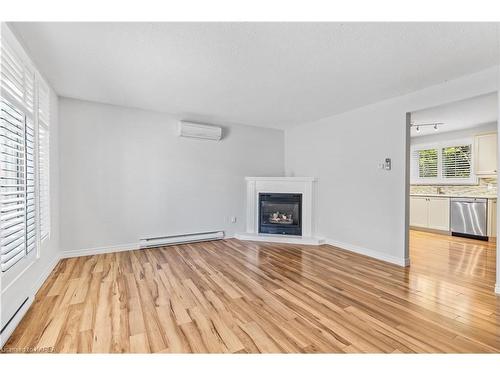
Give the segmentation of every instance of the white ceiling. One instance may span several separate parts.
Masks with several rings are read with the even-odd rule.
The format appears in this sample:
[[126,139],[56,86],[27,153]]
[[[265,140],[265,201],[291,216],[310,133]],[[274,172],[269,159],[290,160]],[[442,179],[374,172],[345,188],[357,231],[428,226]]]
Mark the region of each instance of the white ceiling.
[[477,127],[489,123],[496,122],[498,118],[498,102],[497,93],[492,93],[487,95],[483,95],[468,99],[454,102],[439,106],[414,112],[410,115],[413,124],[433,123],[440,122],[445,124],[439,125],[436,132],[432,126],[421,127],[417,134],[415,126],[412,128],[411,135],[413,137],[460,130]]
[[59,95],[113,104],[167,112],[191,120],[285,128],[332,115],[387,98],[403,94],[496,65],[499,61],[497,26],[492,23],[12,23],[15,32],[21,36],[36,62]]

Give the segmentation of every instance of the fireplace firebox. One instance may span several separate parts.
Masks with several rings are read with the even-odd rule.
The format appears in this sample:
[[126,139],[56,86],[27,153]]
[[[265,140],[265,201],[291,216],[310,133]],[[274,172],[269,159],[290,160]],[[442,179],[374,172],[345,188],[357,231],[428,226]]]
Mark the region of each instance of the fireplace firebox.
[[284,193],[259,193],[259,233],[291,235],[302,236],[302,194]]

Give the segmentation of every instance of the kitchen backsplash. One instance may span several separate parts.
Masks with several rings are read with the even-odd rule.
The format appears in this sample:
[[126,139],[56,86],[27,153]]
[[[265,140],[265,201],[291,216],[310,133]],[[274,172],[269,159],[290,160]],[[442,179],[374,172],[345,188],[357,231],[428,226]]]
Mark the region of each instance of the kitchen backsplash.
[[451,195],[455,194],[460,195],[466,195],[468,194],[481,196],[482,195],[497,195],[497,178],[479,178],[479,185],[410,185],[410,194],[436,194],[439,187],[442,191],[442,194]]

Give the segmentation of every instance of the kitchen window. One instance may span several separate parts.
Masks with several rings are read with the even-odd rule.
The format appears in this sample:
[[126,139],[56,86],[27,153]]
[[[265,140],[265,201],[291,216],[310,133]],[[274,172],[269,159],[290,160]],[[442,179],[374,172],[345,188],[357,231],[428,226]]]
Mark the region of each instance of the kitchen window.
[[418,177],[423,179],[432,178],[438,178],[438,149],[424,149],[416,151],[418,160]]
[[471,177],[471,145],[460,145],[458,146],[454,146],[446,147],[442,148],[442,176],[446,179],[462,179]]
[[411,152],[411,184],[437,184],[441,185],[446,184],[477,184],[477,178],[473,171],[472,152],[472,139],[466,139],[457,141],[429,144],[413,145]]

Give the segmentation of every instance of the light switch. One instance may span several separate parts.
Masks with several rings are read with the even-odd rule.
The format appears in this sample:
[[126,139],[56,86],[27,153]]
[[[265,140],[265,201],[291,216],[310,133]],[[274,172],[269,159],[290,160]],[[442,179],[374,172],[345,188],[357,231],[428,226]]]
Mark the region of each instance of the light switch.
[[391,158],[386,158],[385,160],[385,164],[384,166],[385,170],[391,170]]

